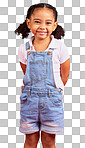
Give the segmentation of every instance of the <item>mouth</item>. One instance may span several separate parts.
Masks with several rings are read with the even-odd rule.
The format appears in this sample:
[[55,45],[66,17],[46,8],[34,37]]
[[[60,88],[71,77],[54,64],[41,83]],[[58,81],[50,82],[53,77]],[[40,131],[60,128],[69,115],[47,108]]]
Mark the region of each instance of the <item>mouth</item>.
[[37,31],[37,33],[41,35],[44,35],[48,32],[41,31]]

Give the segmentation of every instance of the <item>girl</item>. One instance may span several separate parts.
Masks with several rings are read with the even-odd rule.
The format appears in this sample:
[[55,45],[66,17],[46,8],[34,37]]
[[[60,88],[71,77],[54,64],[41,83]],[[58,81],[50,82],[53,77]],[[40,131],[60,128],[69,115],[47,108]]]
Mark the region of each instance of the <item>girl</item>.
[[48,4],[44,3],[40,3],[38,4],[32,5],[28,10],[25,22],[18,27],[15,31],[16,34],[22,34],[22,38],[24,38],[28,37],[30,30],[34,35],[28,41],[26,44],[21,44],[19,48],[18,53],[20,64],[24,74],[25,74],[23,81],[22,92],[20,97],[21,105],[21,109],[20,113],[21,117],[20,122],[20,132],[24,133],[26,136],[25,145],[24,143],[24,148],[36,148],[39,138],[39,133],[41,129],[41,139],[43,147],[44,148],[55,148],[55,135],[59,133],[63,132],[64,126],[63,100],[63,87],[66,83],[68,79],[69,75],[70,63],[68,52],[66,46],[60,41],[57,39],[61,39],[61,36],[64,36],[64,31],[62,27],[58,25],[57,18],[57,13],[56,8]]

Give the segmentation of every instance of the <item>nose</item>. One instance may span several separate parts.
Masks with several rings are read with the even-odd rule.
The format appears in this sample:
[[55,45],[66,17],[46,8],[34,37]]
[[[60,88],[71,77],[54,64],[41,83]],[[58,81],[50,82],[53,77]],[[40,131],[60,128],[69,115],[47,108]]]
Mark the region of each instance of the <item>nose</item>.
[[45,30],[46,26],[45,28],[45,24],[41,24],[40,27],[41,30]]

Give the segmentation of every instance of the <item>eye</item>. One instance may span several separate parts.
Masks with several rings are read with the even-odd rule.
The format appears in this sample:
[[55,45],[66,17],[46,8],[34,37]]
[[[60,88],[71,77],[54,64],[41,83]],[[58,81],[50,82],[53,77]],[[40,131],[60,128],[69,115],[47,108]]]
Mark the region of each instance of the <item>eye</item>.
[[51,22],[47,22],[46,24],[51,24]]
[[41,23],[39,21],[35,21],[35,23]]

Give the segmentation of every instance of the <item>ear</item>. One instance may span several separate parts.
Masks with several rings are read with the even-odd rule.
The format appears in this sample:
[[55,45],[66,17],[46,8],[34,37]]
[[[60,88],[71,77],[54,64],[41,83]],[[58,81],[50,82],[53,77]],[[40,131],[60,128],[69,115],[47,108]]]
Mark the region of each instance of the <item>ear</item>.
[[26,21],[27,26],[30,30],[30,19],[27,18]]
[[56,22],[58,21],[54,22],[54,26],[53,31],[57,28],[58,22]]

